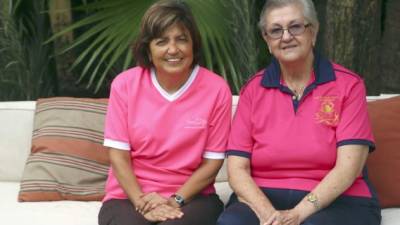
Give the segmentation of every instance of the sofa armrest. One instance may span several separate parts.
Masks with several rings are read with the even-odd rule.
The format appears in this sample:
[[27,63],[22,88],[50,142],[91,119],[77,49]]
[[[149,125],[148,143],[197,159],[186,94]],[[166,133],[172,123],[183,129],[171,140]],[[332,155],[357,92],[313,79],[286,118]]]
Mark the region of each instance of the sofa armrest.
[[30,150],[34,115],[36,103],[35,101],[19,101],[15,102],[0,102],[0,177],[0,181],[19,181],[21,178],[25,162],[28,156]]

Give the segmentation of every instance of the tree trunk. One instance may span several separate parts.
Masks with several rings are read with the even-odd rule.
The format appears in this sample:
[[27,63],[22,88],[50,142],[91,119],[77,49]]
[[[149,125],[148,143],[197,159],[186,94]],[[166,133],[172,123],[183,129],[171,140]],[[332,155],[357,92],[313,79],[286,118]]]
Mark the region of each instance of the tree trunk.
[[[55,58],[56,62],[57,73],[59,81],[59,94],[63,95],[70,94],[65,90],[73,89],[77,86],[75,85],[76,79],[71,72],[70,69],[74,59],[75,58],[72,51],[59,55],[57,53],[70,44],[73,40],[73,32],[71,31],[53,41],[56,54]],[[70,0],[50,0],[49,3],[49,13],[53,34],[59,32],[64,29],[72,23],[71,4]]]
[[3,15],[7,14],[8,13],[8,9],[9,5],[8,1],[4,0],[0,0],[0,25],[3,23]]
[[386,8],[384,8],[386,17],[384,24],[384,29],[382,41],[381,55],[380,59],[381,65],[380,74],[382,77],[382,93],[400,93],[400,73],[398,68],[400,64],[400,44],[399,40],[400,34],[400,1],[396,0],[386,0]]
[[324,7],[322,20],[320,25],[323,30],[320,38],[322,50],[327,57],[333,61],[342,65],[352,70],[357,73],[365,79],[367,90],[369,95],[380,94],[381,75],[378,73],[379,59],[379,46],[381,34],[381,28],[380,24],[381,16],[381,0],[371,0],[367,1],[359,0],[324,0],[326,4],[323,7],[320,2],[316,7],[320,10]]

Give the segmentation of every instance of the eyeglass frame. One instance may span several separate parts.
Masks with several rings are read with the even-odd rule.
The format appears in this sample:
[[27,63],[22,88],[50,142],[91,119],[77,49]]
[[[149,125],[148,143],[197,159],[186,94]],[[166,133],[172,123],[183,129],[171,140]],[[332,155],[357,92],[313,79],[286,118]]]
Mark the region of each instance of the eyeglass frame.
[[[305,23],[301,24],[304,28],[305,29],[301,32],[296,34],[294,34],[289,30],[294,26],[292,25],[287,28],[279,28],[281,32],[280,36],[278,37],[273,37],[269,34],[268,33],[266,29],[264,32],[264,34],[269,37],[276,40],[277,39],[281,39],[283,36],[285,31],[286,31],[292,36],[298,36],[304,33],[307,28],[313,25],[312,24],[312,23],[303,24]],[[298,25],[300,25],[299,23]]]

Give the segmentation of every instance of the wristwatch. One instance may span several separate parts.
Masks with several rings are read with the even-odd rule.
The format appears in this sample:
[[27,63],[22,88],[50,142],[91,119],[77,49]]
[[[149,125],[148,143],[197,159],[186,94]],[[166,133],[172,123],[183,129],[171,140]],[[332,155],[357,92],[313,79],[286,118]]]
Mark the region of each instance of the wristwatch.
[[173,194],[172,196],[171,194],[171,198],[173,198],[173,200],[180,206],[178,207],[182,207],[185,203],[185,201],[183,197],[177,194]]
[[310,192],[306,197],[307,201],[313,204],[314,208],[317,210],[321,209],[320,208],[319,201],[316,195],[315,194]]

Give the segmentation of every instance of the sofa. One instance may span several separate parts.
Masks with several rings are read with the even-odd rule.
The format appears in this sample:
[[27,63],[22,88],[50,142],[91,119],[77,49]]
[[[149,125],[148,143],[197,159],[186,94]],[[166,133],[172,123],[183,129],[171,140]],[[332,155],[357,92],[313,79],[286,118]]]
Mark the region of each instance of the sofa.
[[[38,114],[36,105],[37,101],[19,101],[15,102],[0,102],[0,206],[1,224],[36,225],[97,225],[97,215],[101,205],[99,197],[81,198],[75,199],[67,195],[57,195],[55,198],[48,200],[36,196],[32,200],[21,198],[21,187],[22,181],[32,167],[27,162],[33,153],[38,152],[36,140],[32,141],[33,136],[38,137],[36,126]],[[396,206],[396,203],[388,203],[386,208],[382,210],[382,225],[400,225],[400,204]],[[231,192],[232,192],[227,182],[225,163],[216,180],[216,190],[222,200],[226,203]],[[371,101],[388,98],[388,96],[379,96],[377,97],[368,97]],[[52,172],[47,169],[41,166],[35,166],[40,170],[45,170],[46,176]],[[233,112],[236,108],[238,97],[234,95],[233,102]],[[393,179],[400,180],[399,171],[392,171],[391,175],[398,176]],[[399,198],[400,192],[399,188],[396,195],[395,189],[395,197],[388,197],[389,202],[395,198]],[[378,164],[377,167],[385,167],[385,163],[371,162],[371,165]],[[41,110],[41,113],[51,111],[51,107]],[[52,113],[62,118],[69,116],[56,113]],[[400,119],[396,127],[400,126]],[[383,108],[376,111],[387,110]],[[400,157],[397,159],[400,165]],[[377,151],[380,150],[378,144]],[[373,173],[370,168],[370,173]]]

